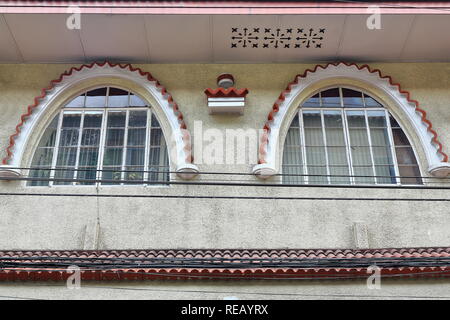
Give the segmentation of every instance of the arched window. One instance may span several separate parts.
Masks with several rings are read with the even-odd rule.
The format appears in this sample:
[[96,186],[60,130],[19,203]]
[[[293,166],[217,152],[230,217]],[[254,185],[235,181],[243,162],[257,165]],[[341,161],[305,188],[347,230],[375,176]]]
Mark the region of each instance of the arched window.
[[32,159],[30,177],[44,179],[40,181],[30,181],[28,185],[35,186],[62,185],[90,185],[95,184],[95,180],[109,180],[100,184],[126,184],[130,181],[141,181],[143,185],[156,181],[168,181],[169,160],[166,144],[159,122],[146,102],[134,93],[116,87],[103,87],[88,91],[76,97],[64,106],[45,130]]
[[292,174],[283,177],[283,183],[336,184],[423,184],[414,151],[407,137],[394,117],[375,99],[365,93],[348,88],[340,87],[334,87],[320,92],[307,99],[299,109],[290,126],[284,143],[283,162],[283,174]]

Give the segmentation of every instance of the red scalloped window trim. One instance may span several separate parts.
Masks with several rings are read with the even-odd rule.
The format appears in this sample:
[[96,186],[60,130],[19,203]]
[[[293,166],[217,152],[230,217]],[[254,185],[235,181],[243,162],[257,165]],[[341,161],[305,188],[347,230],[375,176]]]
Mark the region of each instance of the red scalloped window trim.
[[261,164],[266,163],[265,157],[267,153],[267,149],[269,133],[271,129],[271,125],[275,115],[279,110],[279,104],[285,100],[287,94],[291,92],[293,86],[298,84],[301,78],[306,78],[308,74],[316,72],[318,68],[325,69],[331,65],[337,66],[341,64],[348,66],[356,66],[359,70],[366,69],[371,73],[377,73],[381,79],[388,79],[390,84],[397,87],[400,93],[406,95],[407,100],[415,105],[415,110],[421,114],[421,120],[427,125],[427,129],[433,136],[432,142],[437,145],[438,149],[437,152],[443,156],[442,162],[448,162],[449,156],[443,152],[443,145],[438,139],[438,135],[432,127],[432,123],[426,118],[426,111],[420,108],[419,101],[411,99],[409,91],[403,90],[399,84],[393,82],[392,76],[383,76],[379,69],[372,69],[366,64],[360,66],[355,63],[338,62],[336,63],[329,63],[324,66],[322,65],[317,65],[312,69],[307,69],[301,74],[296,75],[294,81],[290,82],[285,90],[281,92],[277,100],[273,106],[267,117],[267,120],[263,128],[264,132],[261,138],[261,142],[259,150],[259,159],[258,163]]
[[40,95],[34,98],[34,103],[27,107],[27,112],[21,115],[19,124],[15,128],[15,133],[9,137],[9,144],[6,150],[6,157],[2,159],[2,164],[7,165],[13,154],[12,149],[15,144],[15,139],[20,135],[22,127],[35,108],[39,105],[39,103],[47,94],[50,91],[66,77],[70,77],[74,72],[78,72],[86,68],[90,69],[96,66],[102,67],[107,65],[113,68],[118,67],[122,69],[127,69],[132,72],[138,71],[141,76],[145,76],[148,81],[156,81],[156,86],[164,97],[168,101],[172,108],[174,113],[177,117],[181,129],[183,129],[183,135],[184,149],[188,155],[185,161],[188,163],[192,163],[193,159],[191,152],[190,135],[185,131],[187,127],[182,114],[177,104],[173,99],[172,95],[167,91],[165,87],[160,84],[149,72],[144,72],[142,69],[133,67],[131,64],[117,64],[109,62],[94,62],[90,64],[84,64],[79,67],[73,67],[61,74],[59,78],[51,81],[48,87],[42,89]]
[[227,89],[223,88],[219,88],[215,89],[209,88],[204,91],[207,96],[211,98],[226,97],[244,97],[248,94],[249,90],[245,88],[243,89],[239,89],[232,87]]

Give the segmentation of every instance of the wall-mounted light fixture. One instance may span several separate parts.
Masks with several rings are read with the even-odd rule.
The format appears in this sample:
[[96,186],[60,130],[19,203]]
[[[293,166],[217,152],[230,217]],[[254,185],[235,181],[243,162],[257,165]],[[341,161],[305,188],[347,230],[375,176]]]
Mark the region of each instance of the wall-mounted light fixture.
[[245,101],[246,96],[248,93],[248,89],[238,89],[234,87],[235,82],[234,77],[230,74],[222,74],[218,76],[217,81],[218,88],[216,89],[209,88],[204,91],[207,97],[207,101],[209,110],[209,114],[236,114],[241,115],[244,113]]

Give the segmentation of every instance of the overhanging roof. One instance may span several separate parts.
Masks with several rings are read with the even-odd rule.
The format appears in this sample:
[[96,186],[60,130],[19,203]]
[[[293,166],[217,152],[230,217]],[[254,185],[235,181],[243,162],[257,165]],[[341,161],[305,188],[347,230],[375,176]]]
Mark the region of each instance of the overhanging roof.
[[[80,63],[102,60],[121,62],[158,63],[263,63],[280,62],[365,61],[410,62],[415,61],[450,62],[450,39],[447,34],[450,29],[450,3],[436,2],[401,2],[380,5],[381,14],[381,29],[370,30],[366,24],[369,15],[366,4],[338,2],[272,2],[226,1],[202,2],[112,1],[0,1],[0,63]],[[81,30],[71,30],[66,27],[69,5],[78,5],[81,12]]]
[[380,276],[394,278],[441,278],[450,276],[450,248],[428,248],[357,249],[245,249],[137,250],[72,251],[0,251],[0,281],[29,280],[64,280],[71,275],[66,266],[73,265],[80,267],[81,280],[132,280],[165,279],[177,280],[182,279],[232,279],[236,280],[273,279],[365,279],[374,272],[367,268],[374,266],[381,268]]

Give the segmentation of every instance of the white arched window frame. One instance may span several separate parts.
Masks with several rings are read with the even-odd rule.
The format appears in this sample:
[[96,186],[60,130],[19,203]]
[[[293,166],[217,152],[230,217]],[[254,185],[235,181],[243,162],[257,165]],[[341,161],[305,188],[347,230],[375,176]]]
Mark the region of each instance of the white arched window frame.
[[[417,163],[417,154],[410,142],[408,137],[397,121],[384,106],[365,91],[351,85],[341,86],[330,85],[315,91],[299,108],[291,123],[284,141],[282,158],[283,168],[283,183],[354,184],[422,184],[420,168]],[[401,159],[397,159],[397,153],[401,154]]]
[[[7,177],[16,177],[22,175],[25,171],[19,168],[27,168],[31,160],[32,153],[37,145],[36,136],[40,136],[63,104],[75,96],[74,92],[79,93],[87,88],[91,88],[90,83],[95,82],[97,86],[116,86],[118,82],[127,82],[140,89],[140,96],[151,105],[159,120],[165,136],[171,159],[170,165],[171,171],[176,171],[181,178],[191,178],[198,173],[198,169],[192,162],[190,135],[187,129],[182,115],[172,97],[162,85],[147,72],[134,68],[130,65],[123,65],[107,63],[93,63],[77,68],[73,68],[63,74],[57,79],[52,81],[49,87],[43,89],[41,95],[35,98],[34,103],[27,108],[27,113],[21,116],[21,121],[16,127],[16,131],[10,138],[9,145],[6,150],[6,156],[2,161],[0,168],[0,176]],[[134,91],[124,86],[123,89]],[[108,82],[110,78],[117,81]]]
[[[158,120],[150,105],[137,94],[117,85],[104,87],[100,85],[90,88],[71,98],[68,103],[63,106],[44,131],[29,167],[34,168],[30,171],[29,178],[36,179],[28,182],[28,186],[65,185],[93,185],[92,180],[102,180],[101,185],[134,184],[149,184],[156,182],[168,182],[169,178],[168,154],[164,136]],[[108,183],[104,180],[114,180]]]
[[[267,178],[281,172],[281,157],[284,140],[289,127],[296,111],[303,102],[314,93],[327,86],[334,86],[354,84],[355,88],[361,91],[365,91],[378,100],[387,108],[396,119],[402,119],[401,124],[407,123],[417,137],[420,145],[414,147],[420,147],[424,154],[427,165],[427,171],[432,175],[439,177],[447,176],[450,172],[450,164],[447,156],[442,150],[442,146],[438,140],[437,135],[430,123],[426,118],[426,114],[419,106],[418,102],[411,99],[408,92],[402,90],[398,84],[393,83],[391,78],[387,76],[382,76],[380,71],[370,69],[367,65],[359,66],[355,64],[337,63],[324,66],[317,65],[313,70],[308,70],[296,77],[280,95],[269,114],[268,119],[264,127],[265,133],[260,141],[259,152],[259,163],[253,169],[254,174],[262,178]],[[416,140],[412,139],[407,130],[405,130],[413,146]]]

